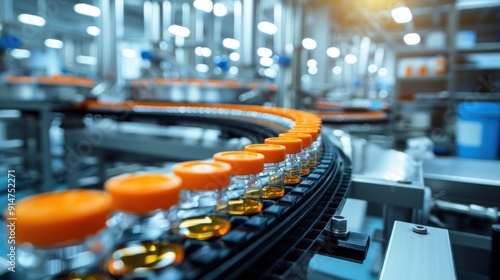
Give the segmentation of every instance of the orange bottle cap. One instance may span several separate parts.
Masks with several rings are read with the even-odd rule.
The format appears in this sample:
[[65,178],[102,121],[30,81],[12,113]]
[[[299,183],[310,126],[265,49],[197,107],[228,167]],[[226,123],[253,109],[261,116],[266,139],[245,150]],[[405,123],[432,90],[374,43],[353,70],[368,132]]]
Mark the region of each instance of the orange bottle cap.
[[269,144],[249,144],[251,145],[246,145],[244,148],[245,151],[257,153],[264,155],[264,162],[267,163],[275,163],[285,161],[286,157],[286,150],[285,146],[281,145]]
[[295,128],[312,128],[321,129],[321,124],[309,123],[296,123],[292,128],[292,129]]
[[307,148],[311,146],[312,139],[311,135],[307,133],[293,132],[286,132],[288,133],[283,133],[279,134],[279,137],[285,137],[296,138],[301,139],[302,143],[302,148]]
[[301,119],[294,121],[296,125],[297,124],[314,124],[321,125],[322,123],[321,118],[311,118],[309,119]]
[[214,160],[227,163],[231,165],[230,175],[243,175],[256,174],[262,172],[264,167],[264,155],[259,153],[242,151],[228,151],[224,152],[221,152],[214,154]]
[[179,203],[181,179],[176,176],[169,176],[162,174],[125,174],[108,179],[105,183],[105,190],[110,193],[113,201],[113,209],[120,211],[143,215],[159,209],[167,210],[172,206]]
[[312,141],[316,141],[318,138],[319,133],[317,129],[313,128],[294,128],[292,129],[291,129],[287,132],[292,132],[307,133],[311,135],[312,139]]
[[95,190],[66,190],[68,191],[52,192],[39,194],[28,197],[19,201],[16,206],[16,242],[21,243],[28,242],[37,247],[51,247],[62,246],[68,244],[78,243],[90,236],[96,235],[100,230],[104,229],[111,210],[111,198],[106,192]]
[[314,128],[321,129],[321,124],[315,123],[295,123],[295,125],[291,128],[310,128],[308,127]]
[[293,154],[300,153],[302,150],[302,142],[301,140],[297,138],[281,137],[273,137],[269,138],[266,138],[265,141],[266,144],[273,144],[282,145],[286,147],[286,153],[289,154]]
[[231,165],[223,162],[188,161],[176,164],[173,168],[173,173],[181,178],[181,189],[193,191],[211,191],[223,189],[229,185]]
[[320,125],[310,124],[297,124],[291,129],[301,129],[305,128],[308,129],[313,129],[317,130],[318,134],[318,136],[321,132],[321,127]]

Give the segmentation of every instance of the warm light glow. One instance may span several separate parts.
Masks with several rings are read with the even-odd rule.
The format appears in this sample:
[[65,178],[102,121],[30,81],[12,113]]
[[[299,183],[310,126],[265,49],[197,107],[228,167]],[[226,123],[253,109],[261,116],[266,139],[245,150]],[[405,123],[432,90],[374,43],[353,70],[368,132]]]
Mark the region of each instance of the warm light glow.
[[268,67],[272,65],[273,65],[274,62],[272,58],[267,57],[263,57],[259,59],[261,60],[259,61],[262,66]]
[[209,66],[205,64],[197,64],[195,67],[196,70],[201,73],[207,73],[209,70]]
[[92,36],[98,36],[100,33],[100,29],[96,26],[88,26],[86,29],[87,34],[91,35]]
[[270,35],[274,35],[277,31],[277,26],[271,22],[263,21],[258,24],[258,30],[262,32]]
[[225,5],[221,3],[215,3],[213,7],[213,11],[215,16],[222,17],[226,15],[227,15],[228,11]]
[[257,55],[261,56],[262,57],[271,57],[273,53],[271,49],[263,47],[261,47],[257,49]]
[[378,71],[378,75],[382,77],[387,76],[388,72],[389,71],[385,68],[380,68]]
[[13,58],[20,59],[29,58],[31,56],[31,52],[29,50],[23,49],[13,49],[10,53]]
[[334,68],[333,66],[332,72],[334,75],[338,75],[342,73],[342,68],[339,66],[335,66]]
[[235,52],[231,52],[229,55],[229,59],[233,61],[239,61],[240,57],[239,53]]
[[137,51],[136,51],[132,49],[123,49],[122,52],[122,56],[128,58],[136,58],[138,55]]
[[333,58],[339,57],[340,55],[340,50],[338,48],[334,47],[329,47],[331,48],[328,48],[326,52],[328,56],[332,57]]
[[222,43],[223,43],[223,46],[229,49],[238,49],[240,46],[240,42],[237,40],[230,38],[225,38]]
[[96,17],[100,16],[101,12],[101,11],[98,7],[82,3],[80,3],[75,5],[74,6],[74,11],[80,14],[89,16]]
[[190,35],[190,31],[187,27],[176,25],[172,25],[168,27],[168,32],[173,35],[176,36],[183,37],[187,37]]
[[412,20],[412,14],[409,8],[407,7],[400,7],[396,8],[391,11],[391,15],[397,24],[398,23],[404,23],[408,22]]
[[28,14],[20,14],[18,17],[18,19],[21,23],[38,26],[44,26],[46,22],[44,18],[39,16]]
[[403,39],[404,39],[404,42],[408,45],[415,45],[419,43],[420,42],[420,38],[419,34],[415,33],[409,33],[405,35]]
[[49,48],[53,48],[60,49],[62,48],[64,44],[61,40],[53,39],[47,39],[44,41],[44,45]]
[[195,0],[193,3],[194,8],[205,12],[208,13],[212,12],[213,6],[213,5],[212,1],[208,0]]
[[75,59],[77,63],[90,65],[94,65],[97,64],[97,58],[95,57],[90,56],[78,55]]
[[370,64],[367,69],[369,73],[376,73],[378,69],[377,65],[374,64]]
[[346,63],[351,64],[355,64],[357,61],[357,57],[353,54],[349,54],[347,55],[346,55],[344,59]]

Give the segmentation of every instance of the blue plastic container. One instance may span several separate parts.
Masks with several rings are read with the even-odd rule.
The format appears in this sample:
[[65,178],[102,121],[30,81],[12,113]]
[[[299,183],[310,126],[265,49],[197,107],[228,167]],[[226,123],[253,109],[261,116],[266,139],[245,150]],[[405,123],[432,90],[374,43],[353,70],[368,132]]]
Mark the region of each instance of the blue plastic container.
[[483,159],[495,159],[499,156],[500,136],[500,103],[486,102],[465,102],[458,105],[458,116],[456,130],[457,156],[461,157]]

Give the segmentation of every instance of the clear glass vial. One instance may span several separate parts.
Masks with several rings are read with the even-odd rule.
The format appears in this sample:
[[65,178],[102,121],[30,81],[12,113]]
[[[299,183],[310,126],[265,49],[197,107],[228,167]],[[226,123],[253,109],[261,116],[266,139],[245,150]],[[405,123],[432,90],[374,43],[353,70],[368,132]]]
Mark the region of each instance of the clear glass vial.
[[244,151],[259,153],[264,155],[264,169],[258,176],[262,184],[262,193],[261,195],[263,199],[277,199],[283,197],[285,193],[284,180],[284,173],[283,166],[285,166],[286,154],[286,149],[284,145],[266,144],[251,144],[244,147]]
[[152,235],[160,235],[169,230],[170,224],[168,216],[168,210],[179,202],[181,179],[178,177],[164,174],[142,173],[135,174],[126,174],[113,177],[107,180],[104,185],[105,190],[111,195],[112,201],[112,209],[116,212],[108,222],[108,226],[119,231],[114,233],[125,234],[124,239],[137,239],[141,234]]
[[315,156],[313,160],[311,161],[315,164],[314,165],[310,167],[315,167],[320,159],[322,152],[322,147],[320,138],[319,131],[320,128],[316,127],[304,127],[296,126],[288,131],[288,132],[301,133],[305,133],[310,134],[312,138],[312,142],[311,146]]
[[286,152],[286,157],[284,169],[284,185],[294,185],[300,183],[301,179],[301,162],[299,158],[299,154],[302,150],[302,145],[301,140],[297,138],[281,137],[273,137],[265,139],[265,144],[272,144],[281,145],[285,146]]
[[177,234],[183,237],[192,239],[205,240],[222,236],[230,231],[231,225],[228,213],[223,211],[218,211],[218,209],[227,209],[228,202],[226,193],[230,180],[230,174],[231,166],[223,162],[189,161],[179,163],[174,166],[173,171],[175,175],[181,178],[181,186],[180,199],[179,203],[176,207],[176,216],[178,221],[172,226],[172,230]]
[[[314,153],[314,151],[311,147],[311,143],[312,139],[310,134],[295,132],[288,132],[279,134],[279,137],[284,137],[297,138],[302,141],[302,150],[300,154],[299,152],[299,156],[301,163],[301,175],[308,175],[312,167],[312,162],[316,160]],[[316,163],[313,164],[316,166]]]
[[227,151],[214,154],[213,158],[215,161],[227,163],[231,165],[231,169],[230,173],[231,177],[231,181],[228,187],[227,195],[229,200],[227,211],[230,215],[250,215],[259,213],[263,210],[262,193],[262,185],[260,180],[258,174],[262,172],[264,168],[264,157],[262,154],[258,153],[242,151]]
[[112,207],[115,212],[112,218],[108,221],[108,225],[116,236],[120,236],[124,244],[115,250],[106,261],[106,267],[109,273],[121,277],[137,272],[142,273],[164,268],[181,263],[184,256],[184,251],[181,245],[166,240],[170,226],[169,210],[179,202],[181,179],[176,176],[161,174],[143,173],[141,174],[125,174],[108,179],[105,183],[105,190],[112,196]]
[[111,209],[111,198],[106,192],[95,190],[69,190],[65,191],[44,193],[31,196],[17,202],[15,216],[16,220],[6,220],[7,224],[15,223],[16,267],[16,272],[11,274],[15,279],[32,280],[30,279],[50,279],[70,275],[85,275],[94,269],[98,264],[112,249],[115,243],[111,232],[107,230],[106,223],[109,217]]

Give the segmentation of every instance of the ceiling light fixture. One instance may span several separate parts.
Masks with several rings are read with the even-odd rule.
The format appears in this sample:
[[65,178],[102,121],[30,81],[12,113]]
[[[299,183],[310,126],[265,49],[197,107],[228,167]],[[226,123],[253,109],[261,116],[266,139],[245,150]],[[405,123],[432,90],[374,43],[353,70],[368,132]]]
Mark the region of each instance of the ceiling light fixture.
[[75,59],[77,63],[89,65],[93,65],[97,64],[97,58],[92,56],[78,55]]
[[10,54],[13,58],[20,59],[29,58],[31,56],[31,52],[29,50],[23,49],[12,49]]
[[357,57],[353,54],[347,54],[344,59],[346,63],[351,64],[355,64],[357,61]]
[[38,26],[44,26],[46,22],[44,18],[42,17],[30,14],[20,14],[18,17],[18,19],[21,23]]
[[223,46],[229,49],[238,49],[240,46],[240,42],[238,40],[230,38],[224,38],[222,44],[223,42]]
[[415,45],[419,43],[421,39],[420,38],[419,34],[415,33],[409,33],[405,35],[404,36],[404,42],[408,45]]
[[87,34],[91,35],[92,36],[98,36],[100,33],[100,29],[96,26],[88,26],[86,29]]
[[188,37],[190,34],[190,30],[186,27],[178,25],[170,25],[168,28],[168,32],[173,35],[175,36],[184,37]]
[[265,47],[261,47],[257,49],[257,55],[263,57],[271,57],[273,53],[271,49]]
[[101,11],[98,7],[87,4],[81,3],[79,3],[74,5],[74,11],[77,13],[84,15],[93,17],[97,17],[101,15]]
[[302,40],[302,45],[305,49],[310,50],[314,50],[317,46],[317,42],[313,39],[309,38],[306,38]]
[[44,41],[44,45],[49,48],[61,49],[62,48],[64,44],[61,40],[53,39],[47,39]]
[[339,57],[340,55],[340,50],[338,48],[334,47],[329,47],[331,48],[328,48],[326,52],[328,56],[332,57],[333,58]]
[[406,23],[411,21],[412,19],[412,14],[409,8],[407,7],[400,7],[396,8],[391,11],[391,15],[397,24],[398,23]]
[[274,35],[277,31],[277,26],[274,24],[270,22],[265,21],[261,21],[263,22],[258,23],[258,30],[262,32],[270,35]]
[[136,58],[138,55],[137,51],[136,51],[132,49],[123,49],[122,52],[122,56],[128,58]]
[[228,11],[225,5],[221,3],[216,3],[215,5],[214,3],[213,9],[214,15],[218,17],[222,17],[226,15],[227,15]]
[[208,13],[212,12],[213,6],[213,5],[212,1],[208,0],[195,0],[193,3],[194,8],[205,12]]

